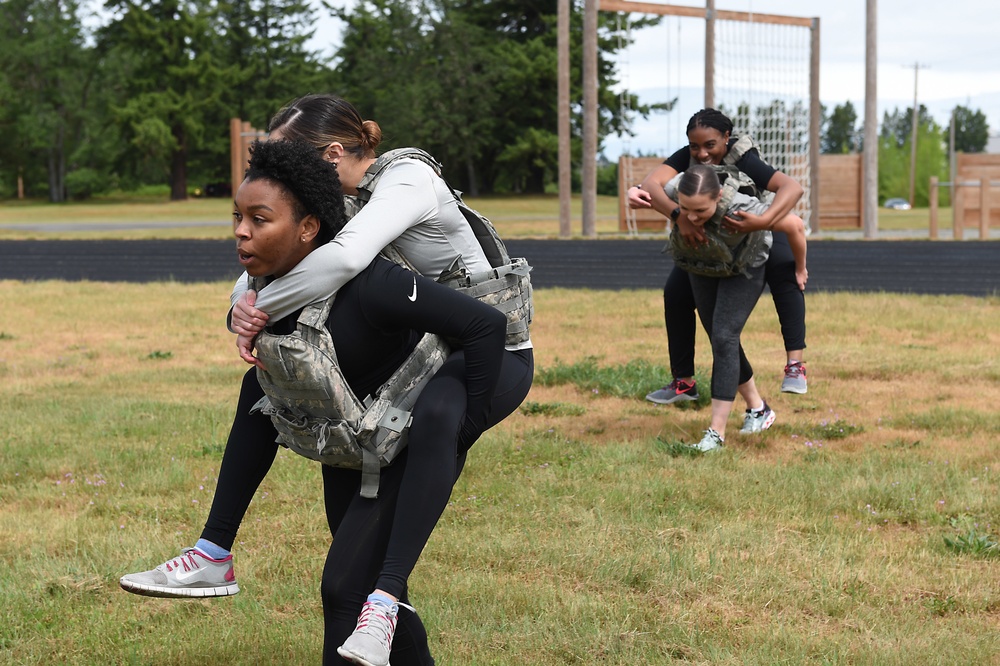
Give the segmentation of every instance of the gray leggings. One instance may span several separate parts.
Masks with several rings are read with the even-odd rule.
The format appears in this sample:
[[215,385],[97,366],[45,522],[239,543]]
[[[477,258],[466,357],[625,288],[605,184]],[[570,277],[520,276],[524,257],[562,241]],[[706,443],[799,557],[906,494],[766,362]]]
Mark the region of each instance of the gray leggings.
[[698,313],[703,325],[711,340],[713,353],[711,393],[713,400],[735,401],[738,386],[753,378],[753,370],[740,345],[740,335],[763,290],[765,273],[765,266],[747,269],[751,277],[740,276],[716,278],[688,274]]

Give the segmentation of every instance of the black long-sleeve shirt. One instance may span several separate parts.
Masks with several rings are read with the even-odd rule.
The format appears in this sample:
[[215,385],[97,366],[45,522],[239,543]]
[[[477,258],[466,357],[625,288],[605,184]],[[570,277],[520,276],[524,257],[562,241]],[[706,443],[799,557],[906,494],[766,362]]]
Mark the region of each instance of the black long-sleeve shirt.
[[[424,332],[439,334],[465,353],[467,400],[465,429],[484,430],[505,351],[506,317],[494,308],[379,257],[338,292],[327,321],[342,370],[351,389],[360,399],[373,394],[392,374],[411,352]],[[297,313],[284,319],[275,326],[275,332],[288,332],[294,325]]]

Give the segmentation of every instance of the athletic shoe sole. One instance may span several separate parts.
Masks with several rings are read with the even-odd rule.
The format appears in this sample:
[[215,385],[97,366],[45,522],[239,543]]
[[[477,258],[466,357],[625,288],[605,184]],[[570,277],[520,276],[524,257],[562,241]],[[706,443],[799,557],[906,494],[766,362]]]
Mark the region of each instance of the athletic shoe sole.
[[205,598],[232,596],[240,592],[238,584],[234,583],[223,586],[189,587],[179,588],[140,584],[123,579],[119,581],[122,589],[131,593],[143,596],[163,598]]
[[342,647],[338,647],[337,650],[338,655],[349,662],[363,666],[381,666],[343,649]]
[[666,405],[684,401],[697,401],[699,397],[697,393],[693,395],[686,393],[677,395],[677,396],[665,399],[654,397],[653,392],[645,397],[646,400],[653,403]]
[[787,386],[783,384],[780,391],[786,393],[801,394],[799,395],[806,394],[808,390],[806,386],[797,386],[791,385]]

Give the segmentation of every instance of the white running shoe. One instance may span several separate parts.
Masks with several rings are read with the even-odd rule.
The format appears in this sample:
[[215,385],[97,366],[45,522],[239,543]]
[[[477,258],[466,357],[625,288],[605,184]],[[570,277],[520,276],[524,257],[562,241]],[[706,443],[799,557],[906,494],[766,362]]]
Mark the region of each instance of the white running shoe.
[[337,651],[340,656],[350,662],[364,666],[388,666],[392,642],[397,621],[398,610],[400,606],[415,611],[411,606],[400,603],[393,603],[390,607],[377,601],[365,601],[354,632]]
[[710,428],[705,431],[703,438],[698,444],[689,445],[694,449],[704,453],[720,450],[724,446],[724,441],[718,432]]
[[181,555],[166,562],[149,571],[124,575],[120,580],[120,586],[125,590],[132,593],[147,596],[171,598],[197,598],[230,596],[239,593],[239,587],[235,579],[232,553],[223,559],[217,560],[211,558],[201,551],[194,548],[184,548]]
[[776,416],[775,412],[769,407],[765,401],[763,407],[758,411],[747,409],[745,413],[744,424],[740,431],[740,434],[755,434],[767,429],[774,423]]

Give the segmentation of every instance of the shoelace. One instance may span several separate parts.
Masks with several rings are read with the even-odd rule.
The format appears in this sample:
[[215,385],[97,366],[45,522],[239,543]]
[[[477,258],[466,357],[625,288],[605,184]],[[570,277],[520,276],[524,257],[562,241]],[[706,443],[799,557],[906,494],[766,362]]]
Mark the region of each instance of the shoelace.
[[801,364],[795,363],[796,364],[785,365],[785,373],[786,377],[791,377],[795,378],[805,374],[805,369]]
[[680,380],[674,379],[669,385],[663,388],[668,390],[672,390],[676,392],[685,392],[693,388],[694,384],[688,384]]
[[383,642],[391,644],[396,624],[398,607],[403,607],[415,612],[412,606],[398,602],[390,608],[381,603],[366,601],[362,608],[355,631],[373,636]]
[[172,571],[181,567],[186,571],[189,571],[200,568],[199,563],[193,557],[194,554],[193,549],[188,549],[183,552],[181,556],[165,563],[165,567],[168,572]]

